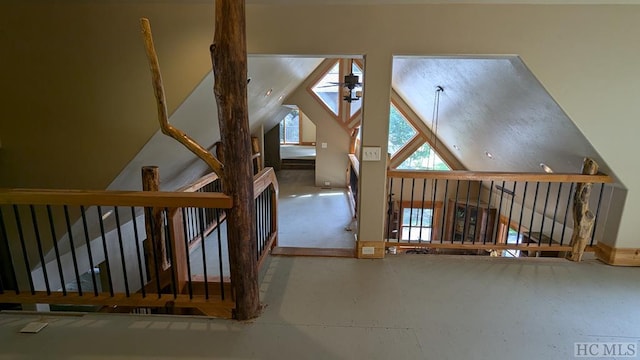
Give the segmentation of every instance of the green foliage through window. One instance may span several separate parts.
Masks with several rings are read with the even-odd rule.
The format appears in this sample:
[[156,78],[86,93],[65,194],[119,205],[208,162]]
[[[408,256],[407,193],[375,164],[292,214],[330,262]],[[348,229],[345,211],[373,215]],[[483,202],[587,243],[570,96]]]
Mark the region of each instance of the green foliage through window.
[[390,109],[389,124],[389,128],[388,151],[392,156],[408,142],[412,138],[417,134],[416,130],[414,129],[400,112],[392,103]]
[[396,168],[406,170],[436,170],[447,171],[451,170],[448,165],[444,162],[428,144],[426,142],[400,165]]
[[285,144],[298,144],[300,141],[300,125],[299,110],[293,109],[287,114],[280,124],[280,143]]

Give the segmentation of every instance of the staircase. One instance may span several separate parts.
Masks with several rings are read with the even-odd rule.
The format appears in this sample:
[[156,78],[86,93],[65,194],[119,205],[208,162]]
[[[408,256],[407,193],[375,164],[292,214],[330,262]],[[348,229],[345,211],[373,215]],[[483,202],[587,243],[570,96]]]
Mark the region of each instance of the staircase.
[[315,159],[281,159],[281,169],[292,170],[315,170]]

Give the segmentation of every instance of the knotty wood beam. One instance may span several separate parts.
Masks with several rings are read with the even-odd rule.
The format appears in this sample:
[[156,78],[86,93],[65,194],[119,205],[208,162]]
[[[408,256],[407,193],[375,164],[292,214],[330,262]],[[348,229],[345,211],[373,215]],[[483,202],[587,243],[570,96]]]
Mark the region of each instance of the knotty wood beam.
[[149,20],[145,18],[141,18],[140,20],[145,47],[152,75],[152,81],[157,102],[158,118],[162,132],[178,141],[190,151],[200,158],[217,174],[221,176],[223,172],[223,165],[207,150],[184,132],[168,123],[168,114],[163,84],[158,60],[153,41]]
[[[581,261],[585,249],[589,240],[595,220],[595,216],[589,209],[589,202],[592,185],[589,181],[584,183],[577,183],[573,201],[573,213],[574,227],[571,241],[572,251],[568,254],[567,258],[573,261]],[[583,163],[582,174],[589,175],[594,175],[598,173],[599,166],[593,159],[585,158]]]
[[226,169],[222,177],[224,191],[231,196],[235,206],[227,214],[230,264],[230,272],[236,300],[235,316],[239,321],[258,317],[260,309],[256,252],[255,218],[251,140],[248,118],[247,91],[247,62],[245,4],[244,0],[215,0],[215,28],[214,43],[210,48],[215,81],[214,91],[218,109],[218,117],[223,151],[222,160]]
[[[163,213],[163,209],[158,207],[145,209],[144,213],[146,236],[147,240],[146,245],[146,252],[152,255],[147,258],[149,269],[153,269],[159,272],[167,269],[170,265],[167,257],[166,236],[164,229]],[[159,191],[159,170],[157,166],[146,166],[141,169],[143,191],[155,192]],[[152,279],[160,275],[153,271],[150,271]]]

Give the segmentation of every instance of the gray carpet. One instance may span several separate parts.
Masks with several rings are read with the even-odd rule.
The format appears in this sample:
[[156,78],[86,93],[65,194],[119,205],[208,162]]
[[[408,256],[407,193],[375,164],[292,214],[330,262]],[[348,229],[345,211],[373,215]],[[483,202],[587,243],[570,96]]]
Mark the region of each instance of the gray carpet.
[[313,170],[281,170],[277,174],[280,187],[279,202],[279,229],[278,246],[289,247],[334,248],[355,248],[353,217],[349,206],[346,189],[342,188],[319,188],[314,185],[315,178]]

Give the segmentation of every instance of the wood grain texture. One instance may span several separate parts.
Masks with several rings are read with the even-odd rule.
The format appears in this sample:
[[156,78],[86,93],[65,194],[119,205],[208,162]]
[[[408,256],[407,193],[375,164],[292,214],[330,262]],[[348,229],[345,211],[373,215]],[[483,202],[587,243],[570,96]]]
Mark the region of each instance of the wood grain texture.
[[227,169],[222,176],[224,191],[231,196],[235,206],[227,213],[230,268],[231,277],[236,297],[235,318],[245,320],[258,317],[260,309],[256,252],[256,234],[251,137],[248,119],[247,90],[247,64],[245,2],[240,0],[215,0],[215,25],[214,44],[210,47],[214,76],[214,92],[217,104],[219,125],[221,137],[222,161]]
[[594,245],[596,257],[601,261],[607,264],[615,266],[640,266],[640,248],[614,248],[602,242],[598,242],[595,247]]
[[233,204],[230,196],[220,193],[195,193],[175,192],[113,191],[71,190],[23,189],[0,189],[0,204],[35,205],[88,205],[115,206],[160,207],[172,208],[177,207],[194,207],[230,209]]
[[426,171],[414,170],[408,171],[394,170],[390,170],[386,172],[389,177],[400,178],[424,178],[442,180],[458,180],[481,181],[517,181],[564,183],[584,182],[599,183],[612,183],[613,179],[609,176],[604,174],[591,175],[575,174],[565,174],[555,173],[551,174],[543,173],[520,173],[498,172],[449,171]]
[[[581,261],[585,248],[590,238],[595,219],[595,215],[589,210],[589,203],[592,185],[592,182],[579,182],[576,186],[573,201],[573,217],[574,223],[571,241],[572,249],[571,253],[567,255],[567,258],[573,261]],[[582,173],[586,175],[593,175],[598,173],[599,166],[593,159],[585,158],[583,164]]]
[[171,125],[168,121],[169,118],[166,106],[166,101],[159,63],[153,41],[149,19],[143,18],[140,21],[146,52],[152,75],[152,82],[156,99],[158,112],[158,118],[161,130],[164,134],[172,137],[205,162],[213,171],[219,175],[223,174],[223,166],[221,162],[213,156],[210,152],[181,130]]

